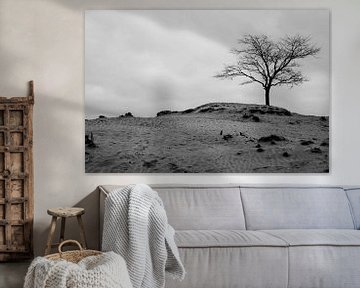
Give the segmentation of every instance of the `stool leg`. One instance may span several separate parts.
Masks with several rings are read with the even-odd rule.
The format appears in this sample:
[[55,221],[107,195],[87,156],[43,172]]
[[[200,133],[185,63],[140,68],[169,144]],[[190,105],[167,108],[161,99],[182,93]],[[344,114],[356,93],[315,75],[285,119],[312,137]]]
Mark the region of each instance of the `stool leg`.
[[48,237],[47,244],[45,252],[45,256],[46,255],[50,254],[51,250],[52,239],[53,239],[54,234],[56,226],[57,217],[55,216],[53,216],[51,222],[50,229]]
[[66,222],[66,218],[64,217],[62,217],[61,220],[61,224],[60,239],[60,243],[64,241],[65,226]]
[[77,218],[80,229],[80,236],[83,248],[86,249],[87,247],[86,239],[85,236],[85,232],[83,223],[81,215],[78,215]]

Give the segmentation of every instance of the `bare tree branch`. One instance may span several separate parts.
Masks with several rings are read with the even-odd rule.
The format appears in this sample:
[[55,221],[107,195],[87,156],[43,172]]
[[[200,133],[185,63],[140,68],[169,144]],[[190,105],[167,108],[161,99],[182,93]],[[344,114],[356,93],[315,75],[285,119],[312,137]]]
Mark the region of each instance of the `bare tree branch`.
[[248,34],[238,41],[241,47],[230,51],[237,57],[237,63],[234,65],[227,65],[221,73],[214,76],[222,79],[233,79],[236,77],[244,77],[249,79],[241,83],[242,85],[256,82],[262,85],[265,91],[266,104],[269,105],[269,92],[272,86],[276,86],[287,85],[292,86],[300,84],[307,80],[297,68],[301,65],[296,60],[302,59],[309,56],[314,56],[319,53],[320,49],[311,43],[311,39],[309,36],[305,37],[300,35],[291,36],[287,36],[275,42],[265,35],[256,35]]

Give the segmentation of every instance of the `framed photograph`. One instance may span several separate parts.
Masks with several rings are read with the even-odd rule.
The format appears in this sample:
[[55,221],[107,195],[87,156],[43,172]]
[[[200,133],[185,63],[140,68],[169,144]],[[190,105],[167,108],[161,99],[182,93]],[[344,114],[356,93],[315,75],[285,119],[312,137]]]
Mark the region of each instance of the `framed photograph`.
[[330,111],[329,42],[330,26],[329,10],[87,10],[85,16],[85,166],[86,173],[329,173],[329,117]]

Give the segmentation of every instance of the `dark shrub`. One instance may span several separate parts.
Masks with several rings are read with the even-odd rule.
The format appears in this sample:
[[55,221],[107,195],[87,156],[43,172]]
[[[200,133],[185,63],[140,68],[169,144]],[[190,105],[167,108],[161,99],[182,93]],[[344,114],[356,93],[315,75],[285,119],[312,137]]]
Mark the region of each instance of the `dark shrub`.
[[284,137],[272,134],[273,135],[266,136],[259,138],[258,142],[264,142],[281,141],[285,141],[286,139]]
[[328,147],[329,145],[330,144],[326,141],[324,141],[319,145],[323,147]]
[[253,115],[252,118],[253,121],[256,122],[260,122],[260,118],[257,116]]
[[290,154],[287,152],[285,152],[281,155],[284,157],[290,157]]
[[195,109],[191,108],[183,111],[182,110],[182,114],[186,114],[191,113],[195,111]]
[[291,112],[283,108],[268,106],[260,106],[258,107],[249,107],[249,112],[255,114],[255,113],[264,114],[274,115],[283,116],[290,116],[292,115]]
[[322,151],[319,147],[315,147],[310,150],[312,154],[313,153],[317,153],[316,154],[322,153]]
[[223,139],[227,141],[232,138],[234,137],[230,134],[227,134],[223,136]]
[[215,110],[215,109],[211,107],[207,107],[209,108],[204,108],[199,111],[199,113],[203,113],[216,111]]
[[310,140],[301,140],[300,144],[304,146],[308,146],[309,145],[314,144],[314,142]]
[[158,112],[156,116],[158,117],[171,114],[173,112],[170,110],[164,110],[159,112]]

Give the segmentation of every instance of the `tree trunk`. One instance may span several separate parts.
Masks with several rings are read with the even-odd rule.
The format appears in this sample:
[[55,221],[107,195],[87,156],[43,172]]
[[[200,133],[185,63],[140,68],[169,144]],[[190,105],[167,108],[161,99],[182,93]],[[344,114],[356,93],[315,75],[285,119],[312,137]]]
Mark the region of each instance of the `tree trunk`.
[[263,88],[265,89],[265,104],[266,106],[270,106],[270,88],[271,86]]

